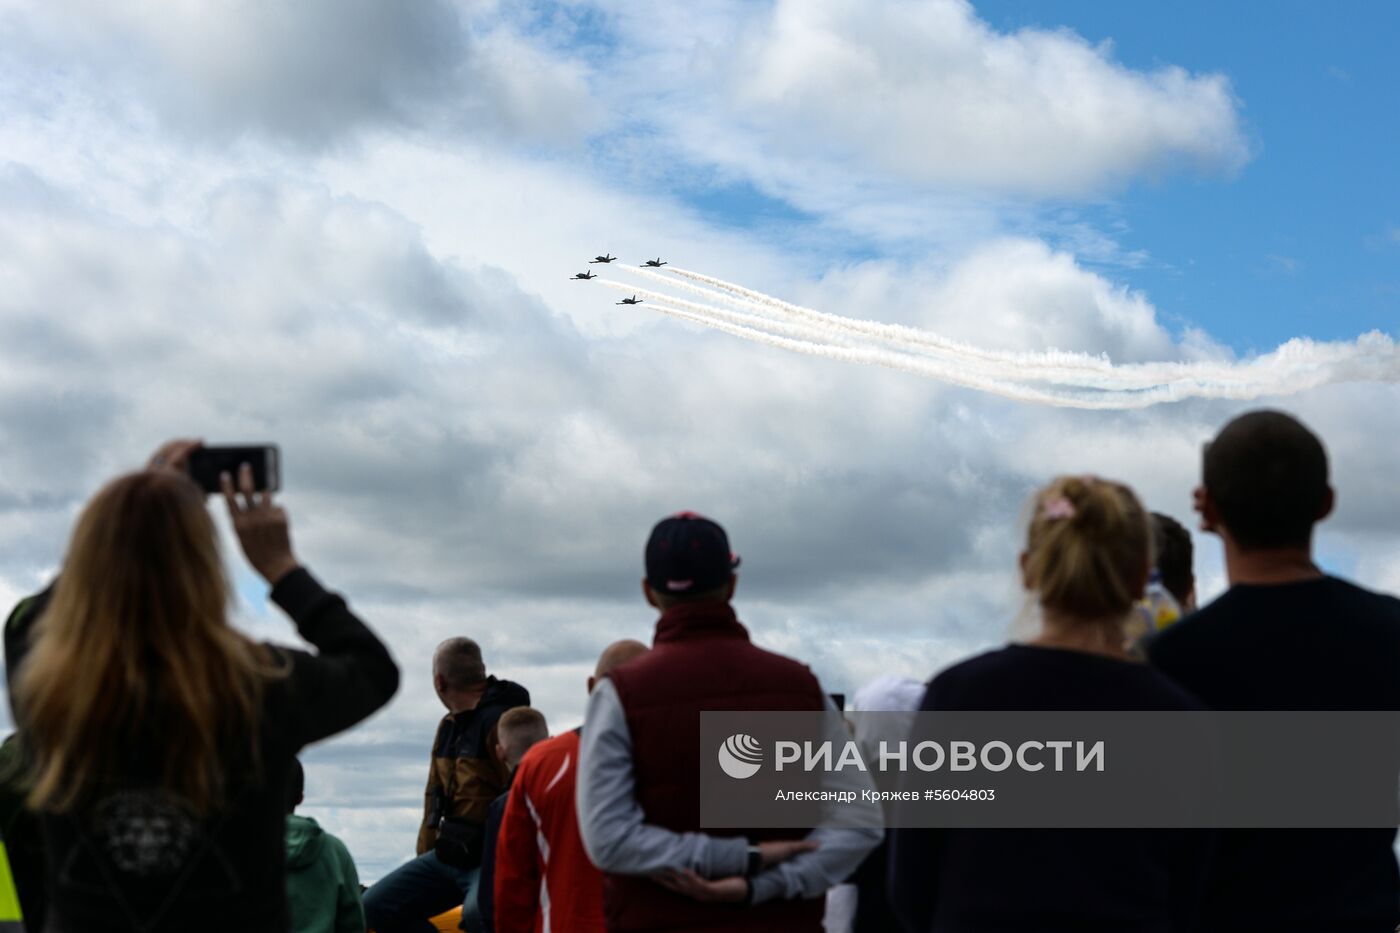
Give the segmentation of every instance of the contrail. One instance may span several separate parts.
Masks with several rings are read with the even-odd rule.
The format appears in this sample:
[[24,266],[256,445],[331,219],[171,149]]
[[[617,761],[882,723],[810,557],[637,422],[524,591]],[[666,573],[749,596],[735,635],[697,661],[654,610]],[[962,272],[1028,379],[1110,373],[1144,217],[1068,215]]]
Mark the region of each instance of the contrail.
[[[1164,379],[1144,381],[1137,377],[1125,377],[1115,372],[1111,364],[1092,368],[1108,370],[1103,376],[1082,372],[1084,367],[1076,365],[1080,355],[1061,353],[1033,354],[1046,361],[1038,365],[1029,364],[1015,354],[998,351],[981,351],[915,328],[848,319],[779,302],[775,299],[762,303],[682,281],[644,269],[627,269],[633,274],[719,303],[720,305],[702,306],[671,296],[637,289],[638,293],[661,297],[694,310],[719,315],[723,306],[746,309],[745,320],[737,322],[809,337],[819,335],[822,340],[846,343],[853,337],[882,340],[907,353],[945,353],[968,365],[994,373],[1005,373],[1007,364],[1014,363],[1020,370],[1030,366],[1032,371],[1016,373],[1021,378],[1074,384],[1089,388],[1141,388],[1159,385]],[[793,315],[780,313],[777,320],[771,317],[776,306],[789,307],[801,313]],[[616,287],[626,291],[634,290],[619,283]]]
[[[710,285],[744,303],[765,307],[781,315],[822,322],[844,330],[904,344],[907,350],[919,346],[950,353],[963,358],[1013,364],[1019,371],[1019,378],[1076,384],[1086,387],[1140,389],[1172,382],[1236,383],[1241,386],[1276,381],[1279,374],[1271,372],[1280,362],[1295,369],[1301,361],[1293,340],[1277,350],[1247,362],[1235,363],[1168,361],[1164,362],[1115,364],[1105,357],[1066,351],[1019,352],[983,349],[918,328],[848,318],[805,308],[705,274],[674,268],[675,275]],[[1320,363],[1335,348],[1345,358],[1356,354],[1355,344],[1321,344],[1305,341],[1301,342],[1310,348],[1302,353]]]
[[[983,349],[918,328],[848,318],[806,308],[700,273],[672,267],[669,275],[642,269],[626,270],[646,280],[705,299],[703,303],[603,279],[611,287],[646,295],[652,309],[737,336],[787,350],[840,360],[885,366],[1024,401],[1068,407],[1100,409],[1140,408],[1187,398],[1253,399],[1263,395],[1288,394],[1331,383],[1357,381],[1400,382],[1400,354],[1393,338],[1374,330],[1352,343],[1318,343],[1301,337],[1287,342],[1272,352],[1242,363],[1184,362],[1115,364],[1105,357],[1065,351],[1020,352]],[[1050,383],[1039,389],[1027,382]],[[890,346],[870,346],[873,340]]]
[[[675,296],[603,277],[599,283],[620,292],[640,295],[654,303],[669,302],[672,308],[690,312],[692,320],[702,320],[706,324],[718,321],[744,328],[743,336],[759,331],[817,344],[850,346],[857,336],[831,326],[773,319],[755,314],[692,302]],[[949,370],[946,366],[917,368],[921,374],[950,378],[938,374],[976,372],[994,382],[1009,383],[1026,376],[1004,362],[991,363],[977,359],[958,359],[958,368]],[[1111,379],[1048,367],[1033,374],[1036,381],[1050,381],[1087,388],[1109,390],[1124,388]],[[890,359],[905,360],[897,368],[919,367],[918,360],[930,358],[909,353],[908,348],[902,346],[895,349]],[[648,278],[654,278],[669,286],[674,284],[663,276],[641,273]],[[1126,388],[1154,388],[1161,384],[1154,382],[1144,386],[1130,386]],[[701,292],[705,289],[688,289]]]

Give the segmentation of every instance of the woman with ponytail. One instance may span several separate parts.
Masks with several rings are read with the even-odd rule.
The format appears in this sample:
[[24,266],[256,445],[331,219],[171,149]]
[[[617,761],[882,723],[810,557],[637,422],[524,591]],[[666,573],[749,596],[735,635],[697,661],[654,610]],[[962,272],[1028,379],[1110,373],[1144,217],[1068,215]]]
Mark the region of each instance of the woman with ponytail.
[[[1145,591],[1153,561],[1149,517],[1134,493],[1123,484],[1088,476],[1057,478],[1033,497],[1025,548],[1020,557],[1021,580],[1038,608],[1038,631],[1028,641],[985,653],[948,668],[930,681],[921,707],[925,710],[1200,710],[1196,700],[1156,671],[1128,657],[1124,627]],[[1137,830],[1078,830],[952,829],[893,831],[889,885],[896,911],[908,930],[968,933],[1017,930],[1134,933],[1173,933],[1191,929],[1205,863],[1204,834]]]
[[286,515],[268,493],[254,492],[250,469],[224,479],[224,500],[244,554],[317,655],[254,642],[228,624],[232,593],[219,553],[217,535],[202,492],[186,474],[186,460],[199,443],[180,441],[162,447],[149,469],[119,477],[97,493],[77,521],[60,577],[50,589],[21,605],[6,627],[7,676],[32,778],[28,806],[40,816],[50,897],[45,931],[197,931],[249,933],[286,930],[283,868],[285,785],[292,760],[302,746],[350,727],[382,706],[397,689],[398,670],[385,648],[339,597],[326,591],[293,556]]

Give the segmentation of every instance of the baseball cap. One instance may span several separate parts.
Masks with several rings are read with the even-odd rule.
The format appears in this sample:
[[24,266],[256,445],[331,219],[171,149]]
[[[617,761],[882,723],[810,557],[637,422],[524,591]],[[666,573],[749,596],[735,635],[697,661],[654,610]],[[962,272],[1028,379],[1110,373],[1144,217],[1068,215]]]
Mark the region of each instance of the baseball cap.
[[677,595],[701,593],[717,588],[728,581],[740,563],[740,558],[731,551],[726,533],[718,523],[692,512],[680,512],[659,522],[652,531],[646,546],[645,556],[647,580],[655,591]]

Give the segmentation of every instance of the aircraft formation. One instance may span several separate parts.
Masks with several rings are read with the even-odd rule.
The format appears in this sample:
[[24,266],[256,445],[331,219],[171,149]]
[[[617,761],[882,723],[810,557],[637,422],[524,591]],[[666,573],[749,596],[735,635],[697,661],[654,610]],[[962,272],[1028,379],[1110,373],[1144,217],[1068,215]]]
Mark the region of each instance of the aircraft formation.
[[[619,258],[608,253],[594,256],[587,264],[610,264]],[[641,264],[639,268],[661,268],[669,263],[658,256],[654,259],[648,260]],[[583,271],[570,276],[571,280],[577,280],[584,281],[596,278],[596,274],[590,271]],[[623,299],[615,304],[621,305],[635,305],[645,303],[634,294],[631,298]]]

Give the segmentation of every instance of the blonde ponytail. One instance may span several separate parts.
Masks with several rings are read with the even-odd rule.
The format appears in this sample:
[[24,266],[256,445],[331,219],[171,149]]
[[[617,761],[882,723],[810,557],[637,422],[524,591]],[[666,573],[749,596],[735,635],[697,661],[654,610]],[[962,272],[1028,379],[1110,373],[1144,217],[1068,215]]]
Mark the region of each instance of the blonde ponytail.
[[1152,559],[1152,542],[1148,515],[1133,491],[1125,485],[1093,477],[1061,476],[1039,492],[1033,502],[1034,513],[1030,521],[1024,571],[1026,586],[1036,592],[1041,606],[1068,616],[1090,620],[1115,619],[1126,615],[1141,595]]

